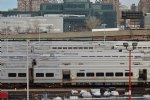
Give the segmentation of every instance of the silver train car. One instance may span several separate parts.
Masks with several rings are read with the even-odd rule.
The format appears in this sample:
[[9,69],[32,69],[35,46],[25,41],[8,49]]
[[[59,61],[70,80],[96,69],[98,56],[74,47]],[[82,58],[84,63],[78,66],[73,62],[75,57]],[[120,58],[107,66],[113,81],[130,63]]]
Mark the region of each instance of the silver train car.
[[[13,60],[9,60],[9,65],[5,66],[6,65],[1,65],[0,76],[1,84],[9,86],[10,84],[15,87],[15,85],[21,85],[21,83],[25,85],[27,81],[27,71],[29,76],[30,84],[35,85],[50,86],[75,85],[108,85],[127,85],[128,81],[129,74],[128,63],[128,53],[116,52],[86,52],[70,53],[66,53],[62,52],[64,53],[49,55],[51,54],[46,54],[36,57],[36,59],[29,58],[27,63],[26,55],[16,55],[16,58],[14,55],[8,57],[6,56],[5,55],[4,59],[9,59],[13,56]],[[144,60],[144,58],[143,54],[134,53],[131,58],[132,58],[132,68],[131,72],[132,78],[132,82],[134,85],[143,84],[149,84],[150,82],[150,62],[146,60]],[[150,56],[146,56],[147,59]]]
[[[128,81],[129,70],[127,65],[75,65],[65,66],[61,65],[58,67],[54,66],[42,67],[34,67],[33,69],[29,68],[28,73],[29,71],[29,76],[30,84],[35,85],[47,86],[60,85],[60,86],[65,85],[105,85],[103,84],[108,85],[106,84],[113,85],[127,85]],[[17,86],[23,84],[25,85],[27,81],[26,72],[27,74],[27,68],[23,67],[25,68],[2,68],[0,71],[1,76],[0,81],[1,79],[1,84],[5,86],[6,85]],[[150,66],[144,65],[132,65],[131,74],[131,78],[133,85],[137,85],[140,83],[149,85],[150,81]]]
[[[0,71],[0,80],[1,84],[0,87],[21,87],[26,85],[27,81],[27,76],[29,76],[30,85],[34,85],[48,86],[52,86],[75,85],[128,85],[129,70],[128,65],[129,55],[127,51],[123,49],[121,51],[113,47],[115,42],[108,42],[104,46],[102,42],[84,42],[64,42],[57,42],[43,42],[40,43],[36,42],[30,42],[32,43],[22,42],[19,43],[13,42],[8,43],[4,42],[1,46],[1,53],[0,60],[1,58]],[[144,53],[137,50],[134,52],[133,50],[131,58],[132,60],[131,67],[132,65],[131,74],[132,85],[150,85],[150,57],[149,53]]]

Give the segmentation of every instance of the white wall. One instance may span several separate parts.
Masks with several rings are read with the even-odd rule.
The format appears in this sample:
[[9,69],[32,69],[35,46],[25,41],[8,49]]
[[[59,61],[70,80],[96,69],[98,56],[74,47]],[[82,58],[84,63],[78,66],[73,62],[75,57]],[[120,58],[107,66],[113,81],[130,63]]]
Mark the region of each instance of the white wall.
[[147,13],[144,20],[144,27],[150,29],[150,13]]
[[24,33],[28,31],[26,30],[30,28],[30,31],[34,32],[35,30],[35,26],[38,26],[41,32],[44,31],[48,31],[48,27],[47,29],[48,26],[52,26],[52,30],[51,28],[50,32],[63,32],[63,17],[59,16],[46,16],[42,17],[44,16],[28,17],[24,17],[14,16],[16,17],[12,16],[14,17],[0,17],[0,30],[2,33],[2,30],[7,28],[8,26],[12,32],[14,32],[17,30],[14,28],[19,27],[20,27],[20,33],[22,32]]

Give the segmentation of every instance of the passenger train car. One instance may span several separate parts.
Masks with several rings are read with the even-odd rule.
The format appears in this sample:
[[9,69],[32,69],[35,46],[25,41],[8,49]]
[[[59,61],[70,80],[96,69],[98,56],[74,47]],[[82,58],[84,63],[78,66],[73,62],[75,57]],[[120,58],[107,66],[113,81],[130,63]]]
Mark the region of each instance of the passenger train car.
[[[137,45],[135,49],[137,51],[150,52],[150,42],[144,41],[145,42],[141,41],[143,42],[137,42],[136,41]],[[127,43],[131,46],[133,42],[133,41],[128,42],[126,41],[119,41],[114,44],[114,49],[126,49],[123,45],[123,43]]]
[[[68,85],[127,85],[128,81],[129,74],[128,63],[129,57],[128,52],[121,51],[113,47],[116,42],[108,42],[104,44],[103,42],[93,42],[87,41],[81,42],[65,42],[61,41],[55,43],[51,41],[49,42],[40,42],[42,43],[34,42],[29,43],[25,42],[17,43],[12,42],[7,44],[6,42],[1,45],[1,50],[2,50],[0,58],[1,59],[0,72],[0,77],[1,87],[18,87],[25,86],[27,81],[27,71],[29,76],[30,85],[52,86],[57,85],[57,86]],[[131,61],[132,60],[131,66],[132,66],[131,72],[132,80],[132,84],[135,85],[143,84],[150,85],[150,54],[136,51],[136,52],[132,51]],[[75,49],[74,47],[79,48]]]

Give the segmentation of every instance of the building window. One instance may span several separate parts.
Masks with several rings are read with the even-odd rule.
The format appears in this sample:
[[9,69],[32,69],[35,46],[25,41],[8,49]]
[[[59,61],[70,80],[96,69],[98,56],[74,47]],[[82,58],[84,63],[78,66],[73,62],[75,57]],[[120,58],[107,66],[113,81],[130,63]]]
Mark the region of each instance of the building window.
[[77,77],[84,77],[85,75],[85,73],[77,73]]
[[97,72],[96,75],[98,77],[103,77],[104,75],[105,74],[101,72]]
[[46,77],[54,77],[54,73],[46,73]]
[[16,73],[8,73],[8,77],[16,77]]
[[86,73],[86,76],[89,77],[94,77],[94,73],[90,72],[91,73]]
[[122,72],[116,72],[115,75],[116,77],[120,77],[124,75],[123,74]]
[[107,72],[106,75],[107,76],[109,77],[114,76],[114,73],[112,72]]
[[44,77],[44,73],[36,73],[36,77]]
[[[129,76],[129,72],[125,72],[125,76]],[[133,73],[131,71],[131,76],[133,76]]]
[[26,77],[26,73],[18,73],[18,77]]

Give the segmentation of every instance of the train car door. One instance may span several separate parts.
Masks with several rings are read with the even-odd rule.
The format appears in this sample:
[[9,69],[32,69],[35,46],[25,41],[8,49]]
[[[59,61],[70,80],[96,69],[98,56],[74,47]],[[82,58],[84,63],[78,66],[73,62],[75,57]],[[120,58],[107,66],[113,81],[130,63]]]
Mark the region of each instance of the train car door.
[[144,81],[148,80],[147,79],[147,69],[139,69],[139,80]]
[[63,80],[66,81],[70,80],[71,79],[70,74],[70,70],[62,70],[63,76]]

